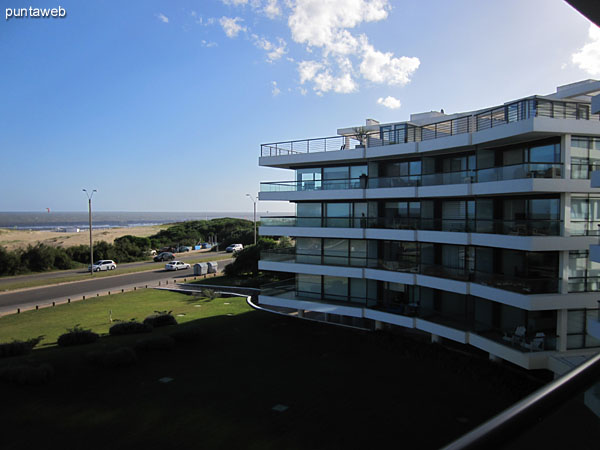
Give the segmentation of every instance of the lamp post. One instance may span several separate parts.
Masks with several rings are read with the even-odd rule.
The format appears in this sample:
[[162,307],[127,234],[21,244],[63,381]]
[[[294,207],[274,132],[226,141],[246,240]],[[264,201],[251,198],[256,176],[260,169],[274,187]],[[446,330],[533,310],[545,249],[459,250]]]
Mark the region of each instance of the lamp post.
[[81,189],[85,192],[88,199],[89,224],[89,228],[90,250],[90,273],[93,277],[93,251],[92,230],[92,218],[91,205],[93,194],[98,191],[94,189],[93,191],[89,192],[85,189]]
[[253,197],[252,195],[247,193],[246,196],[250,198],[252,200],[253,204],[253,212],[254,232],[254,243],[256,246],[257,240],[257,236],[256,217],[256,201]]

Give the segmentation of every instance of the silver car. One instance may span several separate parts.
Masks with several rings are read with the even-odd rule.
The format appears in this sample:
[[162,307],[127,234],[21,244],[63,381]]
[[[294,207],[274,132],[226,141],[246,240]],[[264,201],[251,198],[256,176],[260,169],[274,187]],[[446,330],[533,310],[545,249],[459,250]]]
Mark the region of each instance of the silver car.
[[96,272],[116,269],[117,265],[116,264],[113,260],[97,260],[93,265],[89,266],[88,267],[88,271],[92,271]]
[[184,269],[188,269],[190,268],[190,264],[175,260],[170,262],[165,265],[165,270],[175,270],[175,271]]

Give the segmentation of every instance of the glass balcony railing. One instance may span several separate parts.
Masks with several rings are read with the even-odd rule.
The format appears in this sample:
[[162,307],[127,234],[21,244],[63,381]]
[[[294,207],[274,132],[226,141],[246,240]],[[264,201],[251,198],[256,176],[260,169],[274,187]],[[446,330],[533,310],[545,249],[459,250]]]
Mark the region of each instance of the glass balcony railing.
[[303,282],[297,283],[294,278],[261,286],[261,295],[280,297],[298,300],[306,300],[320,303],[346,305],[350,303],[359,306],[367,307],[388,313],[420,318],[456,329],[473,332],[485,338],[524,353],[556,350],[557,336],[554,329],[527,329],[522,333],[516,333],[514,327],[508,328],[499,328],[487,323],[478,322],[471,316],[459,312],[440,308],[425,307],[421,302],[410,303],[406,300],[388,298],[384,295],[374,296],[370,298],[344,295],[340,293],[328,292],[327,286],[320,283],[310,282]]
[[391,177],[334,179],[324,180],[261,182],[261,192],[288,192],[326,190],[368,189],[447,185],[454,184],[465,184],[531,178],[562,178],[562,163],[525,163],[512,165],[475,170]]
[[499,167],[495,167],[477,170],[477,182],[484,182],[510,180],[528,178],[561,178],[562,174],[562,163],[524,163]]
[[351,267],[361,267],[400,272],[408,272],[440,278],[476,283],[496,288],[528,295],[532,294],[553,293],[558,292],[559,284],[558,278],[525,276],[519,277],[494,273],[488,273],[465,268],[455,268],[437,264],[417,263],[417,257],[408,257],[398,260],[389,260],[381,258],[374,258],[364,255],[346,254],[342,255],[333,253],[323,254],[319,251],[298,253],[294,247],[286,249],[274,249],[261,252],[261,260],[267,261]]
[[460,232],[472,232],[490,234],[516,235],[523,236],[560,236],[562,220],[543,219],[521,220],[447,219],[408,218],[363,217],[359,218],[339,217],[303,217],[281,216],[279,217],[261,217],[261,226],[317,227],[330,228],[368,228]]
[[261,145],[261,156],[284,156],[301,153],[311,153],[333,151],[341,151],[355,148],[374,147],[431,140],[468,133],[481,131],[515,122],[537,117],[543,117],[561,119],[588,120],[600,120],[600,114],[590,114],[590,103],[568,102],[534,97],[520,100],[474,114],[419,126],[408,123],[395,124],[393,129],[366,130],[354,136],[338,136],[271,143]]

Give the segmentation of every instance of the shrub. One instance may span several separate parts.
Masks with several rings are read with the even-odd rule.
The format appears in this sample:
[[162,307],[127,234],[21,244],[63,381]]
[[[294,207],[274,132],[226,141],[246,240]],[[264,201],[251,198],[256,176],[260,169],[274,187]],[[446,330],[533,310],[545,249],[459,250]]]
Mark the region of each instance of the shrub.
[[174,316],[170,315],[172,311],[165,312],[167,311],[155,311],[155,314],[149,316],[144,319],[143,323],[151,326],[155,328],[164,326],[173,325],[177,325],[177,322]]
[[109,334],[113,336],[123,335],[152,332],[152,326],[147,323],[141,323],[133,320],[128,322],[120,322],[115,324],[111,326],[109,330]]
[[180,328],[174,331],[169,334],[175,341],[180,342],[196,342],[200,340],[204,340],[205,336],[204,330],[197,326],[194,327]]
[[163,335],[149,337],[138,341],[137,341],[135,345],[135,349],[139,351],[166,351],[170,350],[174,347],[175,341],[172,337]]
[[32,385],[41,384],[47,382],[54,373],[52,366],[43,363],[42,365],[36,366],[23,365],[11,366],[0,369],[0,379],[6,381],[22,385]]
[[23,355],[29,353],[44,337],[43,335],[36,338],[32,338],[26,341],[15,340],[9,343],[0,344],[0,358],[6,357],[17,356]]
[[95,333],[90,330],[82,329],[79,324],[71,329],[67,329],[67,333],[62,334],[57,341],[58,346],[68,346],[88,344],[95,342],[98,339],[99,335]]
[[217,292],[213,289],[211,289],[205,288],[201,290],[201,296],[208,299],[208,300],[212,300],[218,297],[218,296]]
[[104,367],[111,368],[131,366],[137,363],[137,357],[133,349],[126,347],[122,347],[112,350],[103,350],[89,353],[86,358],[91,362]]

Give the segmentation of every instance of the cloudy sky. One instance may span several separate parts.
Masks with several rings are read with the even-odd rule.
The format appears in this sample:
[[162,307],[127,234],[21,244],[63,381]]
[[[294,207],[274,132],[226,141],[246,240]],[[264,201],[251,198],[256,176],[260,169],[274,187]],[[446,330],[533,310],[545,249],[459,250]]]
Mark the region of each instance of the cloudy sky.
[[[361,125],[367,117],[386,122],[407,120],[411,113],[443,109],[449,113],[489,107],[528,95],[552,93],[557,85],[600,76],[600,30],[562,0],[509,0],[491,3],[478,0],[134,0],[38,1],[34,7],[64,7],[68,17],[60,19],[6,18],[5,8],[30,7],[30,2],[2,0],[0,14],[0,150],[4,187],[0,202],[1,211],[86,210],[87,204],[81,188],[98,189],[94,209],[109,211],[251,211],[252,205],[245,193],[257,194],[260,181],[290,180],[292,172],[257,167],[261,143],[334,135],[337,128]],[[259,211],[286,209],[281,205],[260,202]]]

